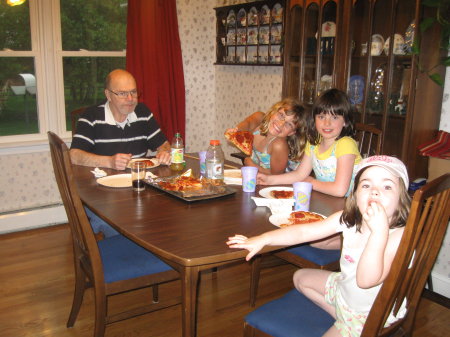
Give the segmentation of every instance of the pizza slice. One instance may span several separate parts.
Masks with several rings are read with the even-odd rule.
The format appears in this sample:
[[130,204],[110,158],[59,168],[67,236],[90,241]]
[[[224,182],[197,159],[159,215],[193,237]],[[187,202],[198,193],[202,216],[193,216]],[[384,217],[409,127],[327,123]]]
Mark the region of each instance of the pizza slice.
[[324,219],[325,218],[321,215],[316,213],[305,211],[295,211],[290,214],[290,215],[288,219],[287,218],[288,222],[284,224],[281,224],[280,227],[286,227],[292,225],[305,224],[320,221]]
[[281,190],[272,190],[270,193],[271,196],[276,199],[289,199],[293,198],[293,191]]
[[246,155],[250,156],[252,152],[253,136],[253,134],[247,131],[235,131],[233,132],[225,132],[225,136],[227,140],[228,140]]

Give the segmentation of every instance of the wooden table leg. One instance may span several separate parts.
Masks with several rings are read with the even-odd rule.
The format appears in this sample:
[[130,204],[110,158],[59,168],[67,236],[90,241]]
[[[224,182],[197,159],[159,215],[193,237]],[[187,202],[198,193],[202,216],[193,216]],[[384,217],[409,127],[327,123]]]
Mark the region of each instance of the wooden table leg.
[[197,298],[199,278],[200,268],[198,267],[185,267],[182,272],[182,337],[196,337],[197,308]]

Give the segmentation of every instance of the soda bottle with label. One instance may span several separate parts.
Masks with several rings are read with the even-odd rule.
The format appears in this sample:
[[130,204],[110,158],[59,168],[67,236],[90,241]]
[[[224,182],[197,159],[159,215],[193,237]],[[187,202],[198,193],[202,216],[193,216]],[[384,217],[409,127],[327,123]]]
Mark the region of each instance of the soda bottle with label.
[[176,171],[180,171],[184,169],[185,162],[184,161],[184,147],[183,140],[181,137],[180,133],[176,133],[172,141],[171,146],[171,160],[170,169]]

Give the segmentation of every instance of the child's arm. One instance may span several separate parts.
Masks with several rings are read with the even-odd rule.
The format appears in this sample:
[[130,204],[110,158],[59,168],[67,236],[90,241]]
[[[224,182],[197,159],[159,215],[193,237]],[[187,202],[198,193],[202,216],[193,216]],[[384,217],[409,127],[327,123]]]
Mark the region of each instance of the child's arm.
[[255,130],[261,123],[265,115],[265,113],[260,111],[257,111],[252,114],[244,119],[244,120],[237,124],[237,130],[242,131],[249,131],[251,132]]
[[335,180],[331,182],[320,181],[309,176],[305,181],[312,182],[314,190],[334,196],[341,197],[345,196],[346,192],[347,192],[351,182],[356,155],[352,154],[345,154],[337,159],[337,164]]
[[336,233],[336,225],[339,220],[342,210],[322,221],[309,224],[298,225],[294,225],[271,231],[262,234],[251,238],[241,235],[236,235],[228,238],[227,245],[231,248],[236,248],[247,249],[249,252],[246,257],[247,262],[255,255],[266,245],[273,246],[289,246],[301,243],[318,240],[329,236]]
[[[272,174],[276,175],[285,173],[286,168],[288,164],[289,151],[289,147],[285,138],[276,138],[271,144],[268,151],[270,154],[270,169],[268,174]],[[261,173],[267,173],[262,170],[260,170]]]
[[399,228],[389,235],[389,222],[383,206],[377,202],[372,202],[363,215],[363,220],[367,225],[370,232],[369,237],[358,264],[356,279],[358,286],[362,288],[370,288],[382,283],[388,274],[402,236],[404,228]]
[[244,160],[244,165],[246,166],[250,166],[257,167],[259,172],[269,175],[271,174],[271,169],[268,169],[264,168],[258,164],[253,161],[251,157],[246,157]]
[[308,177],[312,170],[312,166],[311,157],[305,153],[300,164],[297,169],[291,172],[286,173],[277,175],[267,175],[258,173],[257,178],[257,184],[265,185],[284,184],[291,184],[298,181],[304,181]]

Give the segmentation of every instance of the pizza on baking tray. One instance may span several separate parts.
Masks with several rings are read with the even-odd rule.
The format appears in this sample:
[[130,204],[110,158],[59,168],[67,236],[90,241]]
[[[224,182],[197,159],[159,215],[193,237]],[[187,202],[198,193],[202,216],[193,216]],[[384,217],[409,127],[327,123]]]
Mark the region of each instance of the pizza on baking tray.
[[173,191],[190,191],[202,189],[203,185],[201,180],[190,176],[181,176],[172,181],[167,181],[159,182],[158,185],[162,188],[166,190]]
[[249,156],[252,154],[253,134],[247,131],[235,131],[233,132],[225,132],[225,136],[227,140],[228,140],[240,150],[245,154]]
[[271,196],[276,199],[289,199],[293,198],[293,191],[281,190],[272,190],[270,193]]
[[284,224],[281,224],[280,227],[284,227],[296,224],[305,224],[319,221],[324,219],[324,216],[321,215],[316,213],[305,211],[295,211],[290,214],[290,215],[288,219],[288,223]]

